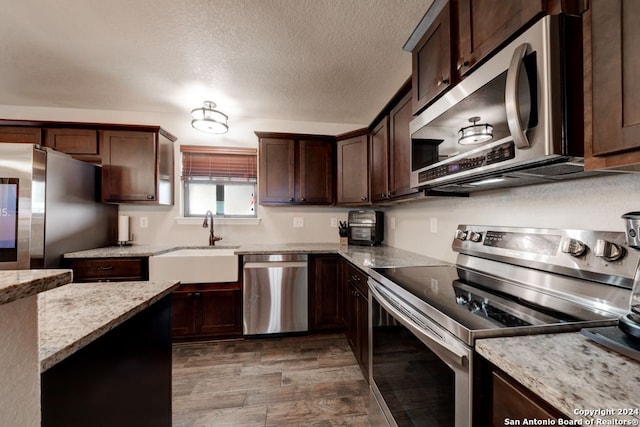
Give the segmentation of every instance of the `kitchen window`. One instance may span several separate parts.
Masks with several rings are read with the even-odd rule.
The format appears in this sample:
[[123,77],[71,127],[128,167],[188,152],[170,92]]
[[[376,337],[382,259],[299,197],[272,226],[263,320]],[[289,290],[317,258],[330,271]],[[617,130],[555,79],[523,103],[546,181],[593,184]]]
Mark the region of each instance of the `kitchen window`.
[[229,218],[256,218],[257,149],[247,148],[192,146],[181,146],[184,213],[185,217],[202,217],[209,210],[217,216]]

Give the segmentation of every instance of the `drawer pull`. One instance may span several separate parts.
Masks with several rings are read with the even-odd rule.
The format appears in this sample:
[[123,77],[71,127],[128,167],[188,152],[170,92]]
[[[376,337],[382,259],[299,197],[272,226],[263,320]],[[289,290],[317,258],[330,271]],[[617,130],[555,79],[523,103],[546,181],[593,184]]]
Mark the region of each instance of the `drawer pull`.
[[102,271],[108,271],[113,269],[113,266],[111,265],[109,266],[103,266],[97,267],[97,270]]

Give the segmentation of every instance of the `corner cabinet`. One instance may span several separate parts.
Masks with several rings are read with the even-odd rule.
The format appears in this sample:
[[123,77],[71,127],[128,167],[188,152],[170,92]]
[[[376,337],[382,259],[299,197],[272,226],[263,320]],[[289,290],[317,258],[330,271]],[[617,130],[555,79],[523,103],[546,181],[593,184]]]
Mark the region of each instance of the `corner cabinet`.
[[128,203],[162,205],[172,205],[174,201],[173,180],[174,175],[173,142],[177,139],[159,128],[152,130],[99,130],[99,136],[102,153],[102,202],[107,203]]
[[[585,56],[585,104],[587,108],[585,116],[585,134],[587,138],[585,150],[585,165],[588,170],[611,168],[622,170],[640,170],[640,80],[636,77],[640,66],[640,28],[635,21],[640,14],[640,1],[599,0],[590,2],[590,8],[584,16]],[[587,100],[592,97],[591,112]]]
[[259,204],[264,205],[332,205],[334,201],[334,163],[335,141],[334,137],[317,135],[305,135],[256,132],[259,139],[259,159],[258,182]]
[[337,204],[348,206],[361,206],[370,204],[369,193],[369,156],[368,133],[367,128],[362,130],[339,136],[337,144]]

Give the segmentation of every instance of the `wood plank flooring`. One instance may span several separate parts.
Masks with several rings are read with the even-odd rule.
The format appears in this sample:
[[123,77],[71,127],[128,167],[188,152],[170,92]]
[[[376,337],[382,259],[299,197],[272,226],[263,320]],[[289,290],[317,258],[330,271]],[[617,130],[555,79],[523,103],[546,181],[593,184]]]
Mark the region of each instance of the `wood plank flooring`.
[[173,427],[207,426],[261,426],[266,427],[279,426],[344,426],[371,427],[368,419],[369,389],[344,335],[336,333],[304,336],[229,341],[175,344],[173,348]]

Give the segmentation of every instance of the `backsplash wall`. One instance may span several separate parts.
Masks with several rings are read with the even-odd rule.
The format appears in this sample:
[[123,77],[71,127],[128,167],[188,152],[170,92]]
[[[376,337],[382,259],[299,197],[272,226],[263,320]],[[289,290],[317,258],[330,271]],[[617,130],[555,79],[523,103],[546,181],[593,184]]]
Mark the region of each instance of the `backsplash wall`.
[[[564,182],[476,193],[467,198],[435,198],[396,206],[386,211],[386,231],[385,244],[447,261],[454,262],[457,255],[450,248],[455,228],[460,224],[496,225],[545,228],[569,228],[611,231],[625,231],[621,215],[629,211],[640,210],[640,174],[613,174],[604,176]],[[395,220],[395,230],[391,227]],[[434,222],[435,233],[431,228]]]

